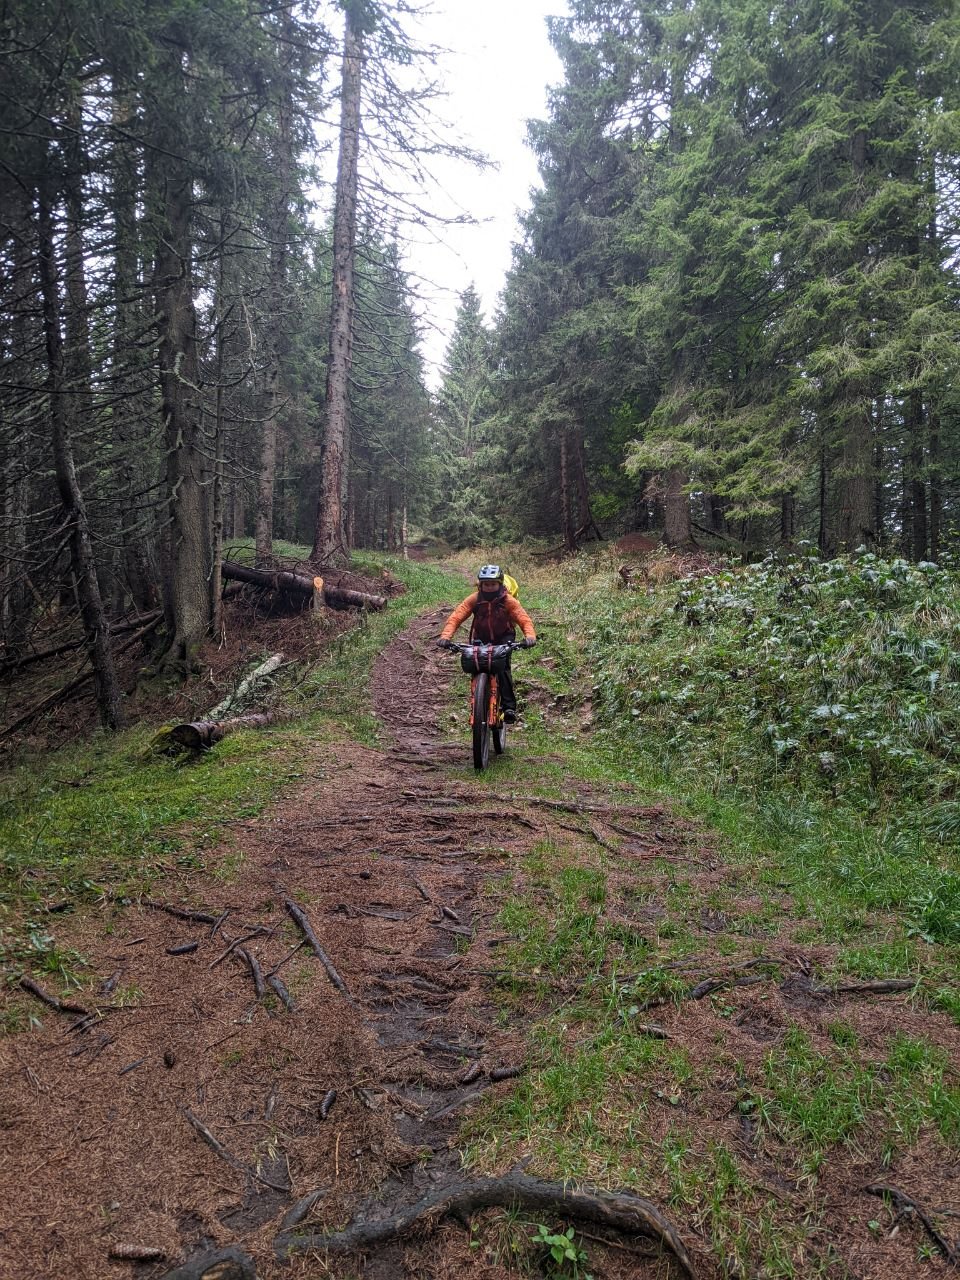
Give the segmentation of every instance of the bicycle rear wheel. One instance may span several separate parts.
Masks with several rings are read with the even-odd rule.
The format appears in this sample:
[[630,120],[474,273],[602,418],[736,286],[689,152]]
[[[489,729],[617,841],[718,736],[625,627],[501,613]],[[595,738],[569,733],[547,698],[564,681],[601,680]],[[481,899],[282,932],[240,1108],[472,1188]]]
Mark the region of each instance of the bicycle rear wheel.
[[476,770],[483,770],[489,762],[489,727],[487,721],[489,693],[489,682],[487,674],[480,674],[475,679],[473,691],[473,759]]

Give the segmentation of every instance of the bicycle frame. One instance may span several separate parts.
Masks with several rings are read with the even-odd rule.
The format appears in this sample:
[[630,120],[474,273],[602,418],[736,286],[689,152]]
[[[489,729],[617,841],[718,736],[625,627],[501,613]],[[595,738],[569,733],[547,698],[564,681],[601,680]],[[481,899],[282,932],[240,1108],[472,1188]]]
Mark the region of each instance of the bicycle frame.
[[[505,748],[506,728],[500,697],[500,680],[493,666],[515,649],[526,647],[513,641],[502,645],[456,644],[451,642],[450,649],[463,655],[470,652],[472,665],[482,667],[486,663],[488,669],[471,674],[469,702],[469,720],[473,742],[474,765],[479,770],[485,768],[489,760],[489,743],[492,738],[495,754],[501,754]],[[482,714],[478,705],[482,700],[484,705]]]

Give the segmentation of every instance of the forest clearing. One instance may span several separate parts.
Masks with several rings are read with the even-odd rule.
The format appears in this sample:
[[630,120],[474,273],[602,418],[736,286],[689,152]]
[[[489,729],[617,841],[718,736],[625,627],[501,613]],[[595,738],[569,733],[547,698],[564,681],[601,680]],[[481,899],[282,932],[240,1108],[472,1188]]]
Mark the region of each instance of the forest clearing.
[[[300,651],[266,701],[292,700],[298,719],[174,759],[150,750],[151,729],[63,748],[16,768],[4,784],[5,940],[14,968],[4,994],[3,1276],[199,1276],[211,1259],[235,1258],[218,1276],[679,1277],[948,1275],[960,1198],[960,1015],[955,838],[928,825],[922,848],[906,780],[873,783],[890,798],[871,816],[856,786],[856,749],[834,736],[835,774],[821,797],[769,747],[766,779],[740,777],[733,732],[707,779],[710,734],[723,723],[672,704],[672,730],[691,734],[671,767],[651,710],[643,734],[617,704],[608,657],[630,681],[628,651],[654,658],[661,692],[680,692],[701,652],[715,669],[724,626],[750,631],[764,587],[759,570],[713,567],[675,581],[663,555],[632,562],[662,581],[626,591],[608,553],[553,568],[523,561],[521,579],[543,643],[516,663],[524,722],[491,770],[473,770],[466,723],[466,679],[432,642],[462,587],[461,567],[388,560],[408,589],[351,628],[298,614],[267,620],[259,645],[279,648],[285,627]],[[563,1194],[633,1192],[678,1239],[690,1271],[645,1228],[615,1228],[559,1206],[482,1207],[491,1176]],[[901,598],[874,593],[891,632],[946,590],[957,627],[956,580],[901,571]],[[214,700],[259,658],[242,638],[252,599],[231,603],[230,652],[243,663],[196,682],[191,696]],[[729,619],[687,620],[692,594],[716,602],[718,589],[742,594]],[[391,1217],[462,1189],[469,1208],[430,1211],[404,1232]],[[864,632],[862,612],[837,613],[826,590],[806,601],[816,616]],[[554,1264],[534,1235],[557,1237],[573,1226],[575,1263]],[[873,588],[860,569],[841,584],[844,595]],[[796,561],[776,574],[781,592],[801,571]],[[65,1004],[51,1010],[18,973]],[[301,915],[319,942],[322,959],[305,944]],[[794,754],[822,757],[826,735]],[[727,663],[748,661],[752,644],[738,644]]]

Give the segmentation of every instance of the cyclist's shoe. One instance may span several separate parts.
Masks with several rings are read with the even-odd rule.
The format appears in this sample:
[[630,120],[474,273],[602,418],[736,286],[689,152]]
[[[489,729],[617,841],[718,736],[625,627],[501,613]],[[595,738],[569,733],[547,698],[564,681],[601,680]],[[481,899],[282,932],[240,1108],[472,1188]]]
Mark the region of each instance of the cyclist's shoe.
[[511,708],[505,708],[503,714],[505,723],[510,724],[515,724],[517,720],[517,713],[515,709]]

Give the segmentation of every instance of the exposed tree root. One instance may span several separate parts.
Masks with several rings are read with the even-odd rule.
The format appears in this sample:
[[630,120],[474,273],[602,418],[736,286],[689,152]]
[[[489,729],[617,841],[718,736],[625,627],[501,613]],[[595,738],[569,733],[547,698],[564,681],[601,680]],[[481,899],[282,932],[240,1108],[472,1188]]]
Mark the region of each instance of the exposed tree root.
[[960,1253],[937,1229],[928,1215],[918,1203],[894,1186],[881,1184],[870,1184],[863,1189],[870,1194],[880,1196],[891,1201],[898,1215],[914,1214],[950,1266],[960,1265]]
[[550,1211],[560,1216],[606,1225],[627,1234],[638,1234],[652,1239],[673,1254],[684,1274],[694,1280],[693,1264],[676,1228],[651,1202],[630,1193],[575,1191],[561,1183],[544,1181],[513,1173],[504,1176],[463,1181],[432,1192],[414,1205],[384,1219],[355,1222],[339,1233],[302,1235],[284,1231],[274,1240],[278,1258],[301,1252],[351,1253],[365,1251],[404,1235],[416,1228],[429,1228],[448,1215],[462,1216],[492,1206]]
[[848,994],[853,995],[880,994],[892,994],[914,990],[918,985],[918,979],[884,979],[873,981],[841,984],[834,986],[816,986],[812,988],[813,994],[822,995]]
[[171,1271],[164,1273],[160,1280],[256,1280],[256,1270],[252,1259],[236,1247],[230,1246],[225,1248],[203,1252]]

